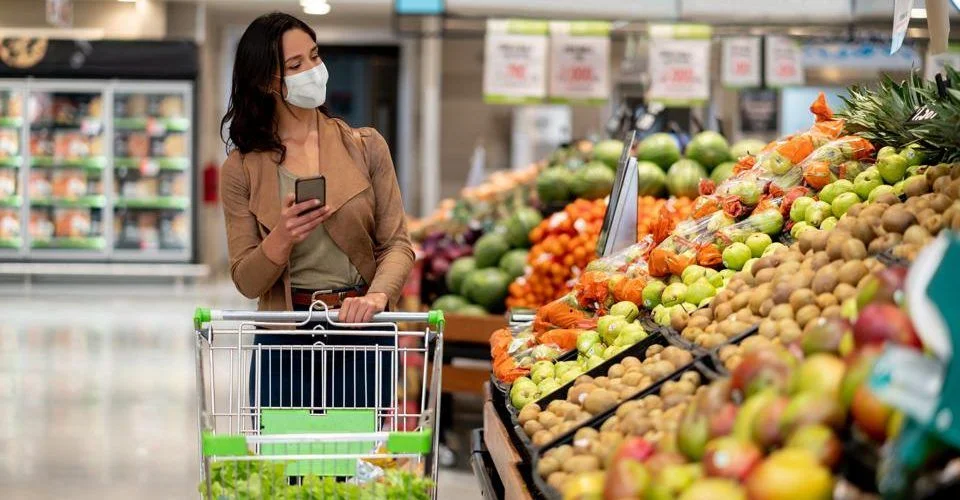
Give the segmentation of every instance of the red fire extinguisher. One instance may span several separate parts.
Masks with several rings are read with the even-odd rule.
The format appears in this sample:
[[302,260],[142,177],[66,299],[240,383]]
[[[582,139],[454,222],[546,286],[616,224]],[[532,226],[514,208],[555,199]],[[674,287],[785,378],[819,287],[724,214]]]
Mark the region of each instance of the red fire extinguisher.
[[203,200],[205,204],[213,205],[218,202],[219,190],[219,170],[217,166],[214,162],[208,162],[203,169]]

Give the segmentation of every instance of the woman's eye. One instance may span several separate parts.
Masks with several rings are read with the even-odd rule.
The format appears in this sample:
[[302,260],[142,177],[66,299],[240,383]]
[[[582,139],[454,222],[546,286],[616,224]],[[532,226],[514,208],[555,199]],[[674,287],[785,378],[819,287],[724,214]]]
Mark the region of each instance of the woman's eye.
[[294,64],[296,65],[292,65],[287,69],[295,70],[299,68],[300,66],[300,64]]

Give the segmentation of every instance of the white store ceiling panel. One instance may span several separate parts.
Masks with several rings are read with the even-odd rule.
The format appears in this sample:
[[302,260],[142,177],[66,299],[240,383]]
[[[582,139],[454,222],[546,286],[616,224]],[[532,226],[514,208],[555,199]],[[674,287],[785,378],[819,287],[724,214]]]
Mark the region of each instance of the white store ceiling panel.
[[[807,24],[816,22],[837,24],[849,22],[852,18],[851,2],[847,0],[745,0],[728,1],[707,0],[679,0],[680,8],[680,17],[684,20],[703,22],[735,22],[739,24],[745,24],[753,22],[795,23],[800,22]],[[731,11],[734,6],[735,12]]]
[[622,20],[671,20],[677,17],[677,2],[673,0],[603,0],[581,1],[533,0],[447,0],[447,9],[449,13],[463,15],[494,16],[509,16]]

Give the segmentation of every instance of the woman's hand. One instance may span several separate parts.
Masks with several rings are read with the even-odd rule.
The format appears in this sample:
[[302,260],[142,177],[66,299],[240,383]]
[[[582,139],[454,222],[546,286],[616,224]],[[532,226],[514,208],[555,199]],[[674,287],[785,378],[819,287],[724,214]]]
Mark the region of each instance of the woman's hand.
[[315,229],[329,218],[331,209],[327,206],[315,208],[321,203],[317,200],[309,200],[296,204],[294,194],[288,194],[284,199],[283,209],[279,221],[265,240],[264,251],[268,258],[276,264],[281,265],[288,261],[290,252],[295,244],[302,242]]
[[384,311],[387,305],[388,299],[387,295],[383,293],[370,293],[361,297],[353,297],[345,299],[340,308],[338,321],[341,323],[369,323],[375,314],[379,313]]

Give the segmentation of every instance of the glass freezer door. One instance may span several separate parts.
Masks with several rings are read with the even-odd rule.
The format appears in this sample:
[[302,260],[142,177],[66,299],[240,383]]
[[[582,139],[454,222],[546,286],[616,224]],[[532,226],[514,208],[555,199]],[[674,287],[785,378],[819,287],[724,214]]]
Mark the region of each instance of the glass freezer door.
[[16,253],[20,251],[22,238],[21,223],[22,190],[20,185],[22,181],[22,170],[23,155],[21,149],[23,142],[23,91],[15,88],[3,88],[0,83],[0,254]]
[[161,84],[119,86],[114,90],[113,115],[114,229],[113,254],[116,259],[181,260],[189,258],[191,231],[191,110],[189,87],[179,90],[175,86],[167,89]]
[[106,248],[104,217],[106,202],[104,180],[107,163],[104,120],[104,100],[101,90],[70,89],[68,85],[48,86],[38,85],[31,88],[29,95],[29,175],[27,181],[29,212],[29,245],[32,253],[49,257],[68,258],[102,255]]

